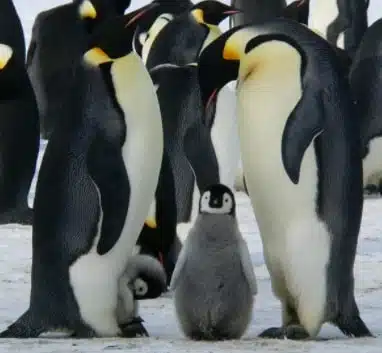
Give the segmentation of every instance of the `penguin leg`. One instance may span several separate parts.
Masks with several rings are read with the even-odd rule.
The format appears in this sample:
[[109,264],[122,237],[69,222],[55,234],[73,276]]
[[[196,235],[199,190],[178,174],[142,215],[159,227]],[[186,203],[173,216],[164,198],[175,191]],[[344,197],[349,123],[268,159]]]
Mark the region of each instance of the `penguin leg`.
[[283,339],[285,338],[295,340],[300,340],[308,338],[310,336],[307,332],[302,326],[299,321],[298,316],[295,309],[290,305],[286,302],[283,302],[282,307],[282,318],[283,326],[279,327],[272,327],[265,330],[258,336],[262,338],[277,339]]
[[27,207],[24,209],[14,209],[4,213],[0,215],[0,225],[3,224],[10,224],[12,223],[24,225],[32,225],[33,221],[33,209]]
[[122,334],[122,337],[128,338],[141,337],[149,337],[149,335],[142,323],[144,320],[140,317],[139,316],[132,319],[129,323],[123,324],[119,326],[121,330]]

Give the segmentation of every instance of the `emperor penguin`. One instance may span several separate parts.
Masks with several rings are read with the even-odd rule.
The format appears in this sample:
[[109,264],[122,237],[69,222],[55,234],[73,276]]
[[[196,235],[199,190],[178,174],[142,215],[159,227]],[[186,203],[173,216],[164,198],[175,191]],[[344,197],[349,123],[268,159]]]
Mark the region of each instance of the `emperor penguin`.
[[[160,109],[153,84],[147,71],[139,57],[133,52],[132,40],[137,18],[126,15],[113,19],[96,28],[83,59],[85,70],[78,70],[76,104],[68,107],[68,116],[60,122],[47,146],[37,181],[32,241],[33,249],[30,307],[14,324],[0,334],[1,337],[36,337],[44,332],[65,329],[76,337],[117,336],[122,334],[116,315],[118,296],[118,282],[125,269],[145,220],[157,185],[163,150],[163,136]],[[141,10],[149,15],[152,4]]]
[[353,57],[368,26],[367,12],[370,0],[327,0],[323,1],[317,0],[311,0],[309,12],[309,16],[308,27],[319,30],[329,42],[347,51],[351,57]]
[[211,41],[219,36],[221,32],[218,26],[221,21],[230,16],[238,12],[238,10],[215,0],[206,0],[198,3],[193,6],[186,12],[176,17],[160,30],[156,35],[154,41],[146,41],[145,44],[150,45],[150,50],[143,47],[142,52],[146,52],[147,58],[145,62],[147,68],[151,69],[160,64],[173,64],[181,66],[196,62],[199,54]]
[[382,147],[382,104],[379,99],[382,93],[382,70],[381,66],[382,62],[382,20],[380,19],[373,23],[366,32],[363,38],[353,61],[349,77],[353,98],[355,102],[355,107],[360,118],[361,129],[363,168],[363,181],[365,189],[369,185],[375,185],[376,190],[380,189],[380,185],[382,181],[382,163],[380,159],[380,151]]
[[14,5],[13,0],[2,0],[0,4],[0,43],[7,45],[12,48],[14,57],[18,58],[23,64],[26,58],[26,52],[25,39],[23,29],[20,18]]
[[[79,8],[79,0],[55,7],[39,13],[35,19],[32,29],[32,34],[28,49],[26,63],[29,76],[36,95],[40,116],[40,134],[43,139],[49,139],[57,121],[67,114],[68,99],[76,94],[75,74],[81,67],[81,57],[86,48],[88,41],[88,33],[81,17],[90,18],[105,17],[99,9],[97,13],[95,8],[89,1]],[[112,3],[121,4],[121,0],[102,0],[112,8]],[[123,6],[118,5],[117,10],[122,15],[124,10],[122,11]],[[127,7],[131,0],[123,0]],[[66,101],[66,106],[62,103]]]
[[125,336],[148,336],[148,333],[142,323],[143,321],[139,315],[139,300],[153,299],[157,298],[166,291],[167,284],[166,274],[161,264],[153,257],[146,255],[136,255],[129,258],[128,263],[124,272],[120,278],[118,284],[118,289],[117,320],[122,328]]
[[214,184],[205,189],[200,197],[199,214],[185,242],[178,259],[171,281],[170,287],[174,292],[174,299],[177,316],[181,329],[188,338],[199,340],[210,340],[239,339],[244,333],[252,317],[254,297],[257,293],[257,285],[249,251],[247,245],[240,232],[236,218],[235,205],[235,199],[231,189],[221,184]]
[[277,17],[281,16],[283,10],[286,6],[286,0],[231,0],[231,5],[237,8],[242,10],[242,12],[230,18],[230,28],[240,25],[251,23],[259,23],[270,20]]
[[35,171],[39,147],[39,141],[38,110],[35,95],[19,52],[11,46],[0,41],[0,132],[1,136],[0,149],[1,170],[0,175],[0,224],[17,223],[28,225],[32,224],[33,218],[33,211],[28,205],[28,195]]
[[[205,106],[224,84],[237,79],[237,112],[242,159],[247,188],[261,236],[265,261],[270,274],[273,292],[282,304],[282,326],[266,329],[261,337],[298,339],[316,337],[324,321],[336,325],[345,335],[359,337],[372,335],[361,318],[354,294],[353,270],[363,205],[361,143],[359,136],[359,120],[355,112],[348,82],[343,75],[334,51],[326,41],[306,27],[292,20],[276,19],[259,25],[239,26],[228,31],[207,47],[200,57],[198,69],[203,102]],[[277,192],[272,193],[268,185],[278,185]]]

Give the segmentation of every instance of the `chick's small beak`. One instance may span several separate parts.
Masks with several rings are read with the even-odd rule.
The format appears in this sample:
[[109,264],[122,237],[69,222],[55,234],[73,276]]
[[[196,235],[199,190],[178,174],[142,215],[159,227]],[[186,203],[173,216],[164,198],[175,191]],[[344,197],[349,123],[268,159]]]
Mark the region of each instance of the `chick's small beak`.
[[113,60],[101,49],[102,48],[96,47],[91,49],[84,54],[84,58],[85,62],[86,62],[92,66],[98,66],[102,64]]
[[129,20],[125,26],[126,27],[130,26],[131,24],[135,22],[145,14],[149,11],[159,6],[159,4],[154,2],[140,8],[133,17]]
[[79,8],[79,13],[81,18],[89,18],[94,19],[97,17],[97,13],[93,5],[90,0],[86,0],[84,1],[83,1]]

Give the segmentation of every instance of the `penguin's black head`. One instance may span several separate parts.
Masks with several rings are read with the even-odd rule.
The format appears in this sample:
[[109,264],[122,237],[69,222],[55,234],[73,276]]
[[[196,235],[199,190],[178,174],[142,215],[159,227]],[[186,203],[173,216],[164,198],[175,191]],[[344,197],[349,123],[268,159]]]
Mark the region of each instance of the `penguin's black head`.
[[296,0],[290,4],[283,9],[282,13],[282,17],[295,20],[296,21],[305,25],[308,25],[309,12],[310,0]]
[[235,208],[236,208],[234,195],[232,191],[226,186],[222,184],[215,184],[205,189],[200,198],[199,212],[203,214],[226,214],[230,215],[235,216]]
[[203,106],[208,110],[213,107],[219,92],[226,84],[237,79],[239,70],[240,60],[239,56],[236,51],[232,50],[231,49],[227,42],[230,37],[239,27],[236,27],[224,33],[216,39],[203,50],[199,57],[198,68],[198,75],[200,87]]
[[80,18],[83,22],[87,31],[90,33],[92,33],[96,26],[105,20],[112,18],[119,15],[123,15],[125,10],[130,4],[130,0],[75,0],[74,2],[77,6],[77,10]]
[[138,10],[125,15],[112,18],[100,24],[94,31],[91,36],[88,50],[84,55],[84,60],[91,66],[98,66],[109,65],[112,61],[130,54],[133,52],[133,42],[134,32],[139,20],[145,16],[150,16],[151,11],[159,5],[152,3],[143,7]]
[[168,14],[167,18],[176,16],[183,13],[188,10],[193,6],[192,2],[188,0],[155,0],[151,3],[159,4],[155,11],[152,11],[152,16],[146,16],[140,21],[135,34],[134,41],[134,49],[138,55],[142,56],[142,49],[145,42],[148,38],[148,32],[150,28],[158,17],[165,14]]
[[225,19],[230,16],[242,12],[236,8],[222,3],[218,1],[210,0],[205,0],[207,1],[202,1],[198,3],[191,8],[191,15],[195,18],[197,22],[202,23],[214,25],[218,25]]

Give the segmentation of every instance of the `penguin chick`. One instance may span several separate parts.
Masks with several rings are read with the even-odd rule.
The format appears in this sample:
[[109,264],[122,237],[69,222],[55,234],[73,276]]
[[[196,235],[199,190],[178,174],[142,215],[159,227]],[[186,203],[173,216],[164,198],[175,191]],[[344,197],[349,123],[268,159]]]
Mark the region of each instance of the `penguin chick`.
[[199,206],[199,214],[184,244],[175,267],[170,284],[170,289],[175,291],[175,307],[178,320],[182,330],[187,337],[198,340],[211,340],[238,339],[243,335],[251,319],[254,297],[257,293],[257,285],[247,245],[239,230],[235,212],[235,200],[232,191],[224,185],[217,184],[209,187],[201,195]]
[[153,257],[146,255],[135,255],[130,258],[125,271],[119,279],[118,288],[117,320],[123,333],[124,337],[149,336],[142,323],[143,321],[138,314],[139,305],[137,300],[154,299],[160,296],[167,289],[167,281],[166,274],[161,264]]

